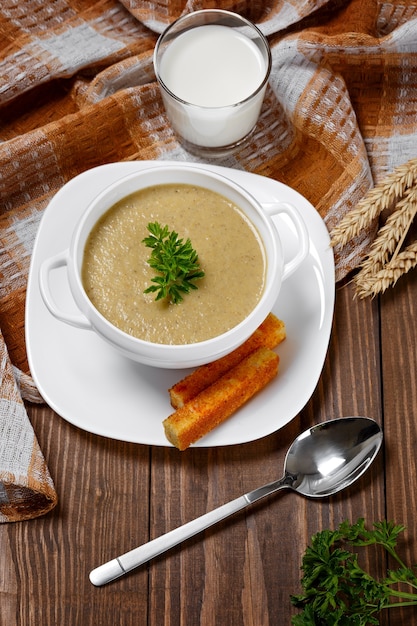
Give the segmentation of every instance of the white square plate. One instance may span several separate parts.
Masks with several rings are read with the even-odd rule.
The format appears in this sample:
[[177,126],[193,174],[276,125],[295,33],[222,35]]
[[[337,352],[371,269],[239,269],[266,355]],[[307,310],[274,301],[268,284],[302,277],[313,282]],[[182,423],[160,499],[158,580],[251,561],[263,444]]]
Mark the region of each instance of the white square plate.
[[[116,439],[150,445],[171,446],[165,437],[162,422],[172,411],[167,390],[191,370],[164,370],[141,365],[121,356],[91,331],[77,329],[55,319],[44,305],[38,286],[39,267],[43,260],[69,247],[73,230],[87,205],[99,191],[116,179],[145,167],[165,165],[163,161],[141,161],[104,165],[85,172],[67,183],[54,197],[45,211],[38,230],[31,261],[26,302],[26,340],[29,363],[34,380],[46,402],[63,418],[86,431]],[[262,203],[280,201],[293,203],[304,218],[310,236],[310,251],[306,260],[283,284],[273,312],[286,323],[287,338],[277,349],[280,359],[279,374],[268,386],[225,422],[195,444],[203,447],[236,444],[258,439],[281,428],[297,415],[309,400],[319,379],[328,347],[333,316],[335,288],[334,262],[327,229],[314,207],[299,193],[272,179],[241,171],[212,165],[201,165],[208,169],[217,171],[244,187]],[[283,216],[275,216],[286,256],[291,259],[296,249],[296,238],[291,225]],[[75,310],[65,273],[57,271],[53,286],[54,296],[69,310]]]

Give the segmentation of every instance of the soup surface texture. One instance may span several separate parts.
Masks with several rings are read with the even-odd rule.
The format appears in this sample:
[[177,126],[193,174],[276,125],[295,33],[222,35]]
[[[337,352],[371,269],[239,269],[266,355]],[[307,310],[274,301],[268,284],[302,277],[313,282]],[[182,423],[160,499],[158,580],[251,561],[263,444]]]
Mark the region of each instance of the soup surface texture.
[[[94,305],[111,323],[130,335],[155,343],[172,344],[187,344],[203,341],[225,332],[241,322],[254,308],[262,295],[265,278],[265,254],[258,232],[241,210],[225,197],[205,188],[184,184],[169,184],[148,187],[126,197],[109,209],[92,229],[85,246],[82,273],[83,284],[87,294]],[[170,304],[166,299],[155,302],[155,293],[143,293],[157,273],[147,264],[152,250],[141,241],[148,235],[147,224],[156,221],[174,231],[185,240],[189,237],[206,275],[195,282],[198,289],[184,295],[184,301],[178,304]]]

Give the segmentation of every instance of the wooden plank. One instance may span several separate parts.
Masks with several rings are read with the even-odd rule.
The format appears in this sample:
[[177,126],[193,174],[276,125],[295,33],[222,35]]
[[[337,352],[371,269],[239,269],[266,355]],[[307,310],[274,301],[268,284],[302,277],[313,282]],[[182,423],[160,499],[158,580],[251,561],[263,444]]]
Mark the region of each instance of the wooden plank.
[[[59,496],[59,504],[49,515],[32,521],[0,525],[3,578],[8,581],[8,588],[1,595],[1,615],[5,606],[15,606],[15,618],[4,623],[10,626],[30,626],[41,623],[46,626],[60,624],[91,626],[102,624],[117,624],[136,625],[147,621],[147,570],[142,570],[134,577],[126,577],[117,583],[117,587],[95,588],[88,579],[90,569],[146,540],[148,536],[149,449],[144,446],[123,443],[89,434],[72,426],[44,407],[33,407],[29,413]],[[15,580],[14,592],[9,588]]]
[[[385,293],[381,298],[382,367],[384,384],[383,391],[384,425],[386,444],[386,468],[387,518],[405,525],[407,529],[399,545],[399,551],[406,565],[417,564],[417,526],[416,522],[417,500],[416,480],[417,470],[416,454],[417,444],[417,332],[416,324],[417,314],[417,273],[413,272],[400,279],[395,288]],[[417,607],[408,607],[392,611],[391,624],[417,624]]]

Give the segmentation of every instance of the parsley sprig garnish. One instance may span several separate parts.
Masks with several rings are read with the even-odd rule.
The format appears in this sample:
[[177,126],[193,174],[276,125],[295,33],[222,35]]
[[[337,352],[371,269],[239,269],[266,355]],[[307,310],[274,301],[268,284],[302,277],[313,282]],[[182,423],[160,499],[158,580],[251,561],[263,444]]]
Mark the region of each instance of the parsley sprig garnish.
[[[372,624],[379,624],[377,617],[379,611],[397,606],[417,605],[417,578],[414,569],[407,567],[398,555],[396,547],[399,534],[405,530],[404,526],[385,521],[375,523],[370,531],[366,527],[362,517],[354,525],[346,521],[339,525],[339,530],[323,530],[312,537],[311,544],[305,551],[302,562],[303,575],[302,580],[303,594],[291,596],[291,601],[297,607],[302,609],[302,613],[292,617],[293,626],[364,626]],[[377,580],[363,569],[358,562],[358,555],[345,548],[350,546],[354,547],[380,545],[393,558],[399,567],[395,570],[388,570],[384,579]]]
[[185,241],[179,237],[175,231],[170,232],[167,225],[162,227],[157,221],[147,225],[150,235],[144,238],[142,243],[153,250],[148,261],[150,267],[161,274],[151,279],[154,284],[145,289],[144,293],[157,293],[155,300],[166,298],[173,304],[179,303],[184,299],[182,295],[198,288],[193,281],[203,278],[205,274],[199,264],[198,254],[193,248],[189,238]]

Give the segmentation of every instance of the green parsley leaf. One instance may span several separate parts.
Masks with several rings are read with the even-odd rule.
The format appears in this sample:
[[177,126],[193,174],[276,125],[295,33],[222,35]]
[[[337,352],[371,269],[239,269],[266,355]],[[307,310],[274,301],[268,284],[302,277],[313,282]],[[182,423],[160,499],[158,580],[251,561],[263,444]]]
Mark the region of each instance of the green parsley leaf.
[[177,304],[183,301],[183,295],[198,288],[193,281],[203,278],[205,274],[199,264],[198,254],[193,248],[189,238],[185,241],[179,238],[175,231],[170,232],[167,225],[162,227],[157,221],[147,225],[150,235],[144,238],[141,242],[153,250],[147,263],[160,274],[151,279],[154,284],[145,289],[143,293],[156,293],[156,300],[168,298],[171,303]]
[[[402,561],[397,551],[398,536],[405,530],[404,526],[383,520],[374,524],[372,529],[366,528],[364,519],[360,518],[356,523],[342,522],[337,530],[323,530],[312,537],[311,545],[307,547],[303,556],[301,568],[303,572],[302,581],[303,593],[291,596],[292,604],[303,611],[292,618],[293,626],[366,626],[379,624],[378,613],[384,609],[388,609],[399,605],[404,606],[417,605],[417,578],[415,570],[406,566]],[[381,546],[397,563],[400,569],[387,571],[385,577],[378,581],[359,565],[359,555],[345,548],[354,547],[368,547],[372,545]]]

